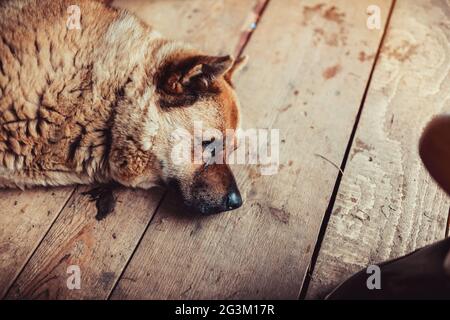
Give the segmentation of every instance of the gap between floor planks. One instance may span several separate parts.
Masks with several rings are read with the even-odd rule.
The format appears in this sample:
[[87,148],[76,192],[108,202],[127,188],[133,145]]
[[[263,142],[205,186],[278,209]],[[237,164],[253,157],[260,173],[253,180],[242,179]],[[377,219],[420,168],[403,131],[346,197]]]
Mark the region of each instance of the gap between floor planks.
[[[311,291],[319,291],[321,287],[327,287],[324,283],[327,280],[323,278],[332,278],[334,274],[337,280],[339,273],[344,271],[347,267],[347,272],[341,280],[349,276],[353,272],[352,269],[361,268],[368,263],[382,261],[388,258],[388,257],[393,258],[397,256],[402,255],[416,248],[417,244],[419,247],[425,245],[428,241],[441,239],[442,236],[448,235],[448,201],[446,197],[429,177],[429,176],[425,171],[420,169],[420,161],[417,156],[414,150],[416,148],[416,144],[420,135],[420,130],[425,123],[418,121],[414,122],[414,118],[412,118],[412,123],[418,125],[413,127],[413,129],[408,132],[408,135],[402,135],[402,137],[413,137],[410,141],[400,138],[396,137],[393,141],[400,144],[405,144],[406,154],[409,154],[409,158],[405,155],[404,157],[409,160],[404,163],[416,162],[417,160],[418,168],[414,168],[414,172],[422,173],[423,178],[426,178],[426,180],[422,181],[421,184],[431,186],[431,189],[434,190],[436,196],[445,200],[440,210],[436,210],[441,212],[443,218],[440,223],[440,232],[434,234],[429,235],[433,238],[424,237],[420,238],[417,232],[416,237],[410,242],[406,242],[402,240],[402,234],[399,234],[397,238],[395,232],[392,239],[399,239],[397,245],[394,245],[394,240],[391,239],[392,243],[390,243],[391,247],[389,245],[380,248],[381,254],[377,250],[378,246],[377,248],[373,248],[372,252],[367,252],[367,258],[364,252],[360,252],[354,253],[351,249],[351,247],[347,247],[348,256],[346,256],[345,250],[338,249],[336,254],[333,249],[334,247],[334,242],[338,240],[341,235],[343,239],[343,244],[347,245],[348,243],[352,243],[352,240],[357,241],[362,241],[361,236],[357,236],[358,234],[361,235],[368,231],[367,229],[365,230],[357,229],[360,233],[355,233],[355,237],[353,238],[344,236],[345,231],[337,231],[338,229],[335,225],[343,226],[344,223],[347,222],[347,226],[350,226],[351,219],[344,222],[342,222],[339,219],[345,220],[346,214],[341,213],[341,207],[336,207],[336,205],[345,206],[345,201],[357,203],[350,198],[351,194],[356,194],[357,187],[355,190],[351,189],[355,183],[356,178],[354,177],[359,174],[359,170],[366,168],[359,163],[360,168],[356,168],[357,166],[353,160],[355,153],[352,154],[350,159],[346,165],[348,164],[346,174],[343,178],[342,182],[339,187],[339,193],[335,204],[334,202],[335,210],[334,214],[331,215],[331,219],[326,230],[326,234],[320,248],[319,246],[320,251],[318,252],[319,256],[311,267],[318,270],[314,270],[313,278],[308,289],[307,296],[312,297]],[[381,144],[382,138],[378,144],[377,139],[370,140],[371,138],[370,134],[375,130],[379,129],[379,127],[372,128],[369,124],[368,119],[377,115],[375,111],[373,111],[378,109],[372,105],[376,105],[379,100],[383,101],[383,98],[377,98],[377,94],[381,89],[389,86],[386,84],[381,86],[379,82],[383,82],[385,79],[382,75],[386,74],[386,72],[376,72],[380,70],[384,70],[382,66],[386,67],[386,65],[391,66],[389,63],[393,59],[398,61],[401,67],[403,61],[399,58],[393,57],[388,55],[385,51],[388,51],[389,46],[396,42],[393,39],[401,40],[398,39],[405,39],[399,36],[403,30],[408,30],[404,32],[404,33],[413,32],[415,25],[410,25],[417,22],[413,19],[415,18],[409,20],[398,18],[402,16],[406,17],[408,16],[406,8],[410,8],[411,12],[415,12],[413,7],[410,7],[406,1],[396,1],[395,10],[391,13],[392,17],[392,22],[388,26],[387,33],[388,35],[385,42],[387,44],[383,46],[382,53],[379,57],[379,62],[376,68],[373,84],[369,85],[370,89],[367,106],[364,107],[360,128],[359,128],[355,138],[356,140],[356,146],[358,145],[358,139],[363,139],[364,143],[370,144],[370,141],[376,145],[370,147],[374,150],[382,150],[383,144]],[[433,11],[430,10],[430,6],[427,6],[425,0],[422,5],[422,10],[417,10],[418,13],[417,16],[423,18],[421,21],[419,18],[417,23],[421,23],[425,26],[430,26],[430,21],[433,21],[432,14],[436,14],[439,18],[445,20],[445,14],[443,19],[439,14],[439,10],[437,9]],[[402,69],[405,73],[412,72],[411,69],[418,73],[420,65],[414,68],[413,65],[417,65],[418,62],[412,58],[410,59],[408,58],[407,62],[403,63],[404,69]],[[405,179],[404,182],[403,190],[403,194],[406,198],[407,195],[411,196],[411,193],[414,197],[414,191],[410,191],[412,182]],[[408,84],[403,84],[403,87],[400,87],[398,94],[408,94],[408,92],[412,93],[416,98],[415,91],[408,87]],[[436,108],[426,109],[426,117],[430,116],[436,112],[443,112],[439,107],[444,107],[438,103],[436,103]],[[417,39],[413,37],[414,41],[419,42],[422,40],[421,36],[426,38],[435,39],[428,33],[424,36],[425,33],[418,32],[419,35]],[[400,198],[399,202],[400,202],[399,206],[405,209],[403,213],[408,212],[414,211],[406,205],[401,204],[404,202],[409,203],[408,201],[405,201]],[[365,155],[368,159],[377,156],[379,152],[373,151],[373,153],[370,151],[368,149]],[[386,110],[393,112],[393,108],[390,103],[386,103]],[[420,211],[420,203],[418,211],[418,219],[423,216]],[[387,178],[387,181],[390,181],[396,177],[396,170],[393,177]],[[407,108],[403,108],[399,107],[404,113],[408,113]],[[387,135],[391,134],[394,135],[391,131],[386,131],[388,132],[381,131]],[[383,94],[379,94],[380,97],[388,96],[388,94],[384,94],[383,90]],[[367,206],[374,209],[379,207],[370,205]],[[398,93],[391,93],[390,99]],[[384,162],[385,165],[386,161],[381,160],[380,168]],[[367,226],[367,224],[362,223],[358,224],[355,225],[360,225]],[[375,123],[380,123],[380,119],[376,119]],[[353,216],[354,218],[358,218],[352,215],[348,214],[347,217]],[[360,247],[355,241],[354,246]],[[361,198],[364,198],[365,193],[362,193]],[[368,225],[370,225],[371,219],[368,219]],[[388,219],[385,213],[381,211],[386,218]],[[439,36],[439,28],[437,28],[437,33]],[[418,54],[414,57],[419,57],[422,55]],[[393,129],[393,131],[397,130],[398,132],[399,128],[398,126],[397,129]],[[328,277],[323,276],[328,272]],[[335,285],[335,284],[328,283],[328,287],[330,285]],[[404,176],[408,174],[398,173]],[[404,74],[399,71],[400,76]],[[391,126],[393,121],[393,116],[392,115]],[[393,78],[398,80],[401,77]],[[433,95],[426,95],[426,97],[431,96],[435,96]],[[400,214],[399,217],[403,217],[403,214]],[[419,243],[415,241],[423,240]],[[397,35],[398,38],[396,38],[393,34]],[[422,97],[419,93],[418,98]],[[355,151],[355,145],[352,151]],[[373,168],[368,165],[367,166],[369,168]],[[413,185],[413,187],[417,187],[417,185]],[[382,199],[378,195],[378,199]],[[429,217],[424,213],[425,217]],[[391,250],[395,250],[393,254]],[[437,25],[439,20],[437,20],[436,25]],[[416,181],[415,179],[409,179],[411,180]],[[353,206],[350,203],[349,207]],[[439,49],[435,51],[440,52]],[[433,231],[437,229],[434,227]],[[321,270],[324,271],[320,274]],[[408,20],[408,23],[404,22]],[[407,27],[407,29],[401,29]],[[379,80],[380,76],[382,80]],[[437,99],[441,101],[443,99]],[[384,116],[387,113],[383,113]],[[403,127],[406,124],[402,124]],[[365,151],[362,151],[360,155]],[[409,167],[406,165],[405,163],[405,167]],[[374,184],[378,184],[375,181]],[[357,207],[356,203],[355,205],[356,209]],[[440,222],[436,222],[437,225]],[[386,249],[383,252],[382,249]],[[334,259],[337,262],[333,262]],[[388,123],[389,119],[386,120]],[[424,67],[426,64],[424,62]],[[396,68],[392,67],[394,70]],[[421,116],[416,116],[419,118]],[[368,160],[371,162],[373,160]],[[399,167],[401,169],[404,167]],[[322,293],[323,295],[326,291]],[[413,142],[413,145],[410,143]],[[407,186],[404,185],[407,183]],[[345,227],[342,228],[345,230]],[[384,104],[380,102],[382,105]],[[426,122],[426,118],[424,121]],[[364,213],[364,211],[360,211]],[[434,83],[433,81],[430,82]],[[415,190],[414,188],[411,189]],[[340,257],[343,256],[344,258]]]
[[383,32],[372,67],[361,102],[349,140],[346,149],[340,168],[339,167],[340,172],[338,175],[329,204],[325,213],[318,237],[307,273],[300,292],[299,295],[299,299],[304,299],[306,296],[317,259],[319,255],[322,243],[324,239],[327,226],[333,211],[333,209],[342,179],[345,172],[346,165],[352,148],[356,133],[370,87],[375,69],[379,60],[381,52],[391,20],[394,9],[395,11],[396,0],[392,0],[391,6],[388,15]]

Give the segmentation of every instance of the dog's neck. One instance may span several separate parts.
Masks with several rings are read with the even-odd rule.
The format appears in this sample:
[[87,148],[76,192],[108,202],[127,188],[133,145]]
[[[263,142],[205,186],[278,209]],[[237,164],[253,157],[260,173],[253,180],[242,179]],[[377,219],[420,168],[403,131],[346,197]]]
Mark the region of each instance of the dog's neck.
[[[127,20],[135,18],[124,14],[122,19],[111,25],[104,37],[103,45],[98,48],[99,63],[95,64],[93,75],[93,82],[99,84],[97,88],[99,92],[93,96],[110,97],[111,122],[108,126],[111,133],[108,159],[100,171],[103,180],[112,179],[126,186],[148,188],[159,183],[160,172],[159,164],[152,151],[154,138],[159,128],[160,111],[156,99],[156,87],[154,81],[156,73],[172,58],[189,50],[185,44],[180,43],[162,38],[157,32],[151,30],[148,26],[142,25],[142,29],[129,32]],[[131,43],[133,47],[124,47],[123,43]],[[101,54],[106,52],[105,56],[100,60]],[[132,33],[133,40],[128,39]]]

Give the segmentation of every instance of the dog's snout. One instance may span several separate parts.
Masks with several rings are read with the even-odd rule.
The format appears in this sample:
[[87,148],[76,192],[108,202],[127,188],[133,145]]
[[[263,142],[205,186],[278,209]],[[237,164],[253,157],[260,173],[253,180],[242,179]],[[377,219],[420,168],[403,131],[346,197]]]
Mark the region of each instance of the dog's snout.
[[230,211],[238,208],[242,206],[243,202],[241,195],[238,189],[236,188],[232,188],[230,192],[226,194],[221,203],[219,206],[210,206],[206,204],[201,205],[200,208],[200,212],[207,215],[216,214],[227,211]]
[[227,196],[226,207],[227,205],[227,210],[232,210],[241,207],[242,203],[242,198],[238,190],[232,190]]
[[243,205],[243,199],[230,168],[226,165],[219,165],[215,164],[202,169],[197,172],[193,184],[189,186],[189,192],[185,198],[185,204],[191,211],[200,213],[204,215],[212,215],[227,211],[235,210]]

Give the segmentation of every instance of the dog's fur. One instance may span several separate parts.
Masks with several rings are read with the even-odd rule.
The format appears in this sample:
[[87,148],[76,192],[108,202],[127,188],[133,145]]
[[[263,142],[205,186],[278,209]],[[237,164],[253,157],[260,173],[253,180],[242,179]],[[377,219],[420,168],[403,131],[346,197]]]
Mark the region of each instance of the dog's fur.
[[184,44],[165,39],[129,12],[108,7],[102,3],[91,0],[78,0],[77,4],[81,10],[81,30],[69,30],[66,25],[68,16],[67,8],[74,3],[64,0],[7,0],[0,2],[0,187],[27,187],[40,185],[49,186],[116,182],[129,187],[148,188],[163,183],[176,185],[187,204],[203,211],[222,211],[224,198],[230,189],[236,189],[233,175],[227,165],[216,165],[193,164],[175,165],[170,158],[172,147],[170,136],[175,129],[183,128],[192,133],[193,121],[202,121],[204,126],[220,130],[233,129],[239,127],[239,104],[231,82],[232,75],[245,60],[234,61],[230,56],[218,57],[208,56]]

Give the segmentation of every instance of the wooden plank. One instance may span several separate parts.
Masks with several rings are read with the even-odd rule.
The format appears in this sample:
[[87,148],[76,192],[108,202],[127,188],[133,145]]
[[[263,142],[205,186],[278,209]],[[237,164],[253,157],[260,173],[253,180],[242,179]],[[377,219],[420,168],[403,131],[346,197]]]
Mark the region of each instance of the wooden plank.
[[0,298],[4,296],[6,292],[37,246],[41,241],[72,193],[73,188],[58,188],[48,189],[42,188],[24,191],[16,190],[0,190]]
[[317,261],[308,293],[309,298],[321,298],[346,277],[365,266],[402,255],[444,237],[450,201],[437,187],[422,167],[417,148],[422,129],[434,114],[450,110],[449,100],[450,96],[450,9],[448,1],[416,1],[398,0],[367,98],[345,172]]
[[[274,176],[262,176],[257,166],[241,166],[235,171],[245,202],[240,210],[212,217],[199,218],[195,221],[175,214],[177,207],[168,201],[164,203],[150,225],[141,243],[112,295],[113,299],[153,298],[196,299],[213,298],[255,299],[266,298],[297,298],[307,269],[323,216],[329,201],[338,172],[336,168],[315,154],[319,154],[336,163],[341,162],[363,94],[382,32],[366,29],[366,9],[369,4],[378,4],[384,14],[390,9],[390,1],[354,1],[350,7],[347,1],[329,1],[323,5],[321,1],[273,0],[269,4],[245,51],[250,57],[250,62],[236,83],[243,106],[243,123],[245,128],[269,128],[280,129],[280,171]],[[363,51],[369,59],[359,59]]]
[[[107,298],[152,217],[154,211],[161,198],[162,194],[160,190],[153,190],[149,192],[124,190],[118,193],[118,205],[114,214],[99,223],[94,219],[96,206],[81,194],[82,188],[70,201],[70,205],[63,210],[38,249],[29,261],[9,292],[7,298],[36,298],[79,299],[83,298],[100,299]],[[159,30],[167,35],[186,40],[214,54],[219,52],[233,52],[238,44],[244,27],[248,22],[248,17],[253,15],[252,10],[260,1],[243,1],[235,0],[223,2],[185,1],[156,1],[116,1],[116,5],[121,5],[130,7]],[[66,272],[69,265],[79,265],[81,273],[81,290],[67,290],[66,281],[69,276]]]
[[207,52],[220,55],[233,54],[240,45],[241,39],[250,28],[258,12],[267,0],[243,0],[211,1],[197,0],[183,1],[175,0],[161,1],[135,0],[131,1],[121,0],[115,0],[112,5],[129,9],[136,13],[141,19],[154,26],[166,37],[177,40],[186,41]]
[[[99,222],[94,219],[96,212],[95,206],[90,202],[88,197],[80,195],[89,188],[80,188],[70,200],[32,257],[6,297],[8,299],[98,299],[105,298],[133,251],[140,236],[144,231],[161,197],[162,192],[151,192],[127,190],[119,192],[116,212],[106,219]],[[69,290],[66,283],[69,276],[68,267],[74,265],[79,266],[81,273],[81,290]]]

